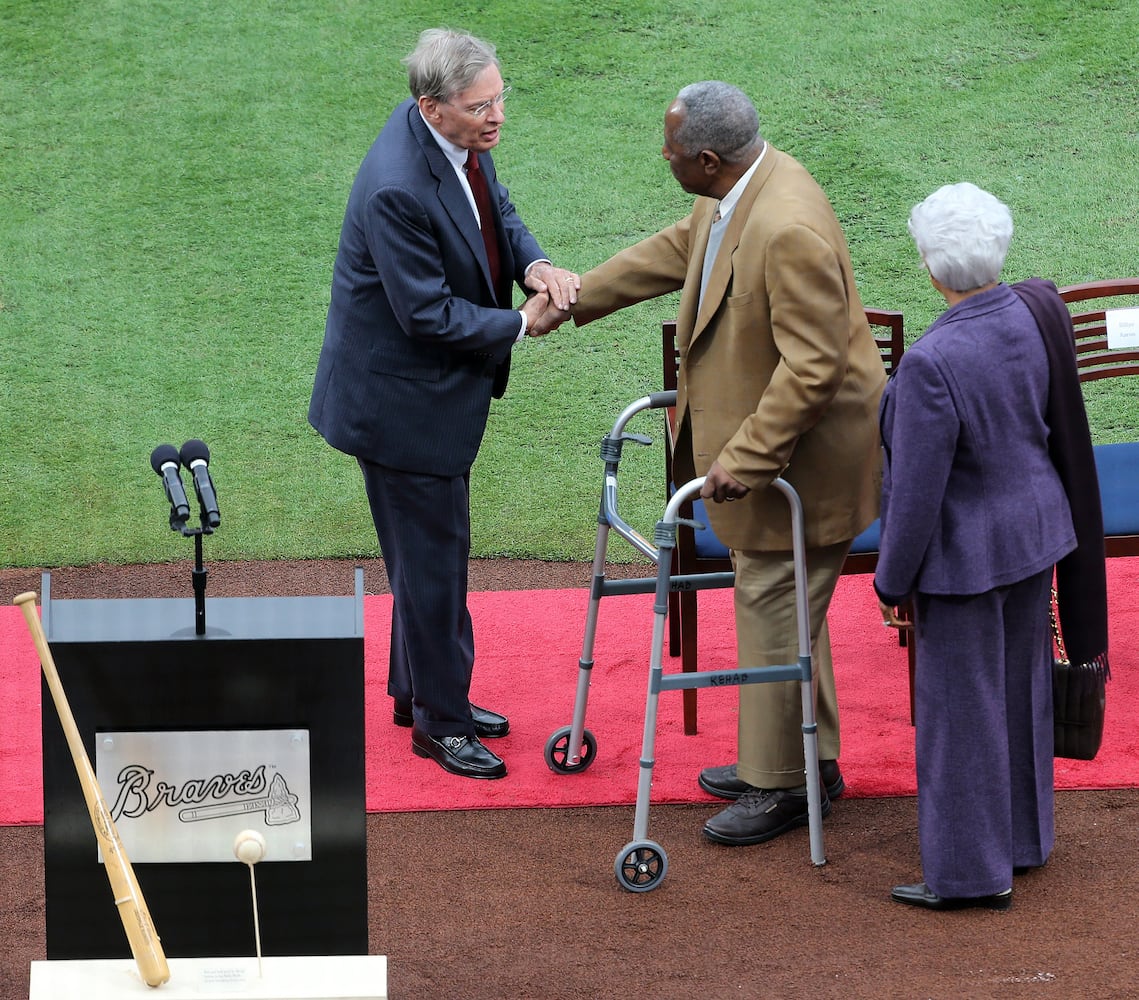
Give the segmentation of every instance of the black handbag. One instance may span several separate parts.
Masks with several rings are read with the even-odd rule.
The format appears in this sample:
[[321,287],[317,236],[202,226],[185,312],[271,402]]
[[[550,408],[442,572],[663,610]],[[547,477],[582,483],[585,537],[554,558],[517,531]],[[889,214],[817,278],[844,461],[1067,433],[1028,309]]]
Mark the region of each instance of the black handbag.
[[1050,611],[1052,630],[1058,656],[1053,658],[1052,675],[1054,710],[1054,757],[1091,761],[1096,757],[1102,741],[1106,698],[1106,667],[1098,661],[1074,665],[1068,660],[1058,625],[1055,607],[1056,593],[1053,589]]

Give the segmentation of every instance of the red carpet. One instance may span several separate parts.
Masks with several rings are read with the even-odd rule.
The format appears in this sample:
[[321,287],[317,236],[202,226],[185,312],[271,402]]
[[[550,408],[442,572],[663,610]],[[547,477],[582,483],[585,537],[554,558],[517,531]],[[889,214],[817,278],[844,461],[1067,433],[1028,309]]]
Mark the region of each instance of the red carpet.
[[[491,745],[508,760],[508,777],[488,782],[456,778],[410,752],[409,731],[393,727],[385,691],[389,596],[365,597],[367,744],[367,807],[370,812],[634,803],[642,742],[653,617],[650,595],[604,597],[601,603],[586,724],[597,739],[597,757],[587,770],[569,775],[551,772],[543,759],[546,741],[556,729],[571,724],[588,595],[583,589],[478,593],[471,596],[478,654],[472,700],[510,715],[512,732]],[[913,795],[915,788],[905,653],[892,630],[882,628],[868,577],[843,577],[830,616],[843,730],[842,766],[850,797]],[[1109,560],[1113,679],[1108,686],[1108,719],[1102,751],[1094,762],[1056,761],[1056,786],[1065,789],[1139,787],[1139,745],[1133,720],[1139,707],[1139,559]],[[21,615],[14,606],[0,608],[0,824],[37,824],[43,821],[40,745],[39,663]],[[660,696],[652,802],[713,801],[694,782],[701,766],[734,760],[737,691],[733,688],[699,691],[699,734],[683,735],[680,692],[666,692]],[[734,666],[734,634],[729,591],[701,594],[701,655],[703,668]],[[679,669],[678,660],[665,657],[665,670]]]

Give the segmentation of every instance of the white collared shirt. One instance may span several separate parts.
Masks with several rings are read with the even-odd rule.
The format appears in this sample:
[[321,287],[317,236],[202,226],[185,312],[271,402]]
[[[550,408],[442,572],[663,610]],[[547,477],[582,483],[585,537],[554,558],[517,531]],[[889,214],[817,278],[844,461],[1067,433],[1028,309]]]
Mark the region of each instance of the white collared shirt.
[[[477,224],[481,227],[481,221],[477,205],[467,177],[466,164],[468,157],[468,149],[454,144],[435,129],[419,112],[423,122],[454,169],[467,198]],[[527,320],[525,315],[519,311],[521,318],[521,330],[515,341],[525,338]],[[529,275],[530,269],[538,263],[550,263],[546,260],[541,258],[529,263],[524,272]]]
[[765,142],[760,155],[737,181],[726,195],[717,204],[702,266],[702,276],[698,299],[698,314],[702,308],[706,289],[715,259],[718,253],[730,218],[744,190],[765,156],[769,145]]
[[752,165],[748,169],[737,181],[730,190],[719,203],[720,221],[726,224],[748,183],[764,159],[769,148],[769,144],[765,140],[763,149]]
[[453,167],[468,200],[476,221],[481,223],[477,205],[467,177],[466,166],[468,155],[468,150],[451,142],[435,129],[430,123],[423,119],[426,126],[434,138],[439,147]]

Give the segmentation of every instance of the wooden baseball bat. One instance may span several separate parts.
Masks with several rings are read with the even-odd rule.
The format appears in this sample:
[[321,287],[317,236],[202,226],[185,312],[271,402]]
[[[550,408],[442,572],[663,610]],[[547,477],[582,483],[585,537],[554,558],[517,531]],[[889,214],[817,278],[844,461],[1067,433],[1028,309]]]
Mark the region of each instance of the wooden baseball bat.
[[12,602],[20,607],[37,650],[45,677],[57,711],[80,782],[95,834],[103,855],[105,868],[131,951],[143,980],[148,986],[156,987],[170,980],[170,970],[142,893],[96,777],[68,701],[36,609],[36,592],[28,592],[16,596]]

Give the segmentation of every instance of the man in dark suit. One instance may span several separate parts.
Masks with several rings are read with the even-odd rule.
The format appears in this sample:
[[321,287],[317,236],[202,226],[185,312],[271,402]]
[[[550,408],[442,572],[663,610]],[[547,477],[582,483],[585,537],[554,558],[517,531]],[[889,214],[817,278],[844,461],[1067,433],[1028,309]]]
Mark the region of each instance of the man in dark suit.
[[[413,751],[454,773],[477,778],[502,778],[507,767],[480,739],[507,735],[509,724],[505,716],[469,704],[469,690],[474,658],[473,631],[466,601],[469,548],[469,473],[484,432],[491,400],[505,392],[512,346],[524,336],[548,333],[576,297],[578,276],[553,266],[517,214],[505,188],[498,183],[490,151],[499,143],[507,93],[493,46],[464,33],[431,28],[406,60],[411,97],[396,108],[362,163],[349,196],[333,276],[330,304],[308,419],[330,445],[358,459],[394,599],[388,687],[396,725],[410,726]],[[514,283],[534,292],[517,311],[510,306]]]

